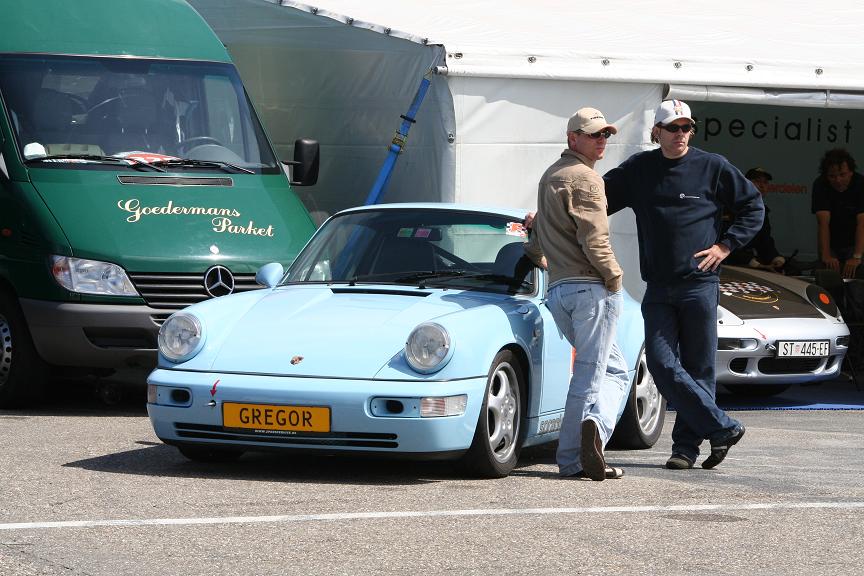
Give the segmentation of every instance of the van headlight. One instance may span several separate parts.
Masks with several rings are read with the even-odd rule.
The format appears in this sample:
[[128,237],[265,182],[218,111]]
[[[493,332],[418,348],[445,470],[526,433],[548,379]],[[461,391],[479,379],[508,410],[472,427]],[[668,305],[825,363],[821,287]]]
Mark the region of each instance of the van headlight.
[[140,296],[132,284],[123,268],[113,263],[62,256],[54,255],[52,259],[52,273],[56,281],[67,290],[78,293],[117,296]]
[[442,368],[452,355],[452,351],[450,335],[445,328],[435,323],[425,323],[416,327],[411,333],[406,341],[405,352],[406,359],[411,368],[422,373],[428,373],[436,371]]
[[168,360],[175,363],[183,362],[195,356],[201,349],[203,345],[203,335],[202,324],[198,318],[190,314],[180,312],[172,315],[165,321],[159,331],[158,338],[159,352]]

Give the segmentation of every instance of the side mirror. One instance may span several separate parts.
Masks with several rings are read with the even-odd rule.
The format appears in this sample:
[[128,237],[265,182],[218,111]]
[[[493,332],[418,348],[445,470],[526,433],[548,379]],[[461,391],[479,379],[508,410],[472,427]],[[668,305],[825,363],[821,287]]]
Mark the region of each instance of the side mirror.
[[283,163],[292,167],[291,171],[292,175],[291,184],[297,186],[310,186],[317,183],[319,168],[319,145],[317,141],[309,139],[297,139],[294,145],[294,161],[284,161]]
[[284,268],[280,263],[272,262],[262,266],[257,272],[255,279],[258,284],[271,288],[277,285],[284,275]]

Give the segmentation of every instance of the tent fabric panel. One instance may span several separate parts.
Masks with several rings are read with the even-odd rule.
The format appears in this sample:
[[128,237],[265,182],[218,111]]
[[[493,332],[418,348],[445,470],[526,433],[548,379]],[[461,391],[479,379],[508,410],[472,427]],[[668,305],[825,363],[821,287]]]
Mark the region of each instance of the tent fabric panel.
[[[655,109],[661,100],[665,86],[661,84],[615,84],[589,81],[512,79],[481,77],[449,77],[449,84],[453,97],[457,129],[455,147],[455,201],[536,209],[538,182],[546,168],[558,158],[566,146],[566,125],[569,118],[579,107],[590,106],[599,108],[620,131],[608,141],[605,157],[594,168],[601,174],[622,162],[633,153],[652,148],[650,134]],[[625,271],[625,287],[634,294],[641,294],[644,288],[639,274],[638,245],[632,212],[628,209],[612,218],[610,226],[614,233],[613,248]]]
[[752,87],[697,85],[669,85],[665,97],[691,101],[736,103],[801,107],[864,109],[864,92],[841,92],[829,90],[789,90]]

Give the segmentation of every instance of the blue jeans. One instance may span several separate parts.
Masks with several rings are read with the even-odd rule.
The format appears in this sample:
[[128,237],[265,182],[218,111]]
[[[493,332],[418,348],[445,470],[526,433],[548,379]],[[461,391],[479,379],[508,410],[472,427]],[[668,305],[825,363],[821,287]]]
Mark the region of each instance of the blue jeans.
[[695,461],[699,454],[699,446],[704,439],[721,439],[729,434],[730,429],[740,424],[716,405],[715,357],[717,348],[717,309],[720,287],[716,281],[683,281],[672,284],[649,283],[641,305],[645,328],[645,347],[647,364],[659,391],[676,410],[676,418],[672,433],[672,451],[683,455]]
[[575,474],[582,470],[581,459],[581,427],[583,419],[590,418],[596,422],[604,447],[612,434],[624,397],[630,390],[626,363],[616,343],[616,327],[622,304],[622,292],[610,293],[601,282],[562,282],[549,289],[546,303],[559,329],[576,351],[562,423],[556,457],[560,474],[565,475]]

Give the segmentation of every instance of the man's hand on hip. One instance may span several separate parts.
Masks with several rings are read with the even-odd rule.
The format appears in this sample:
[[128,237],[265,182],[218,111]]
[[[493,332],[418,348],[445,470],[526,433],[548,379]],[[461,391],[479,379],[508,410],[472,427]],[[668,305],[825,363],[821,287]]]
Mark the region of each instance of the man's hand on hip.
[[722,244],[714,244],[709,248],[699,252],[694,255],[695,258],[703,258],[697,267],[702,271],[716,271],[722,261],[728,256],[731,251],[729,248]]

